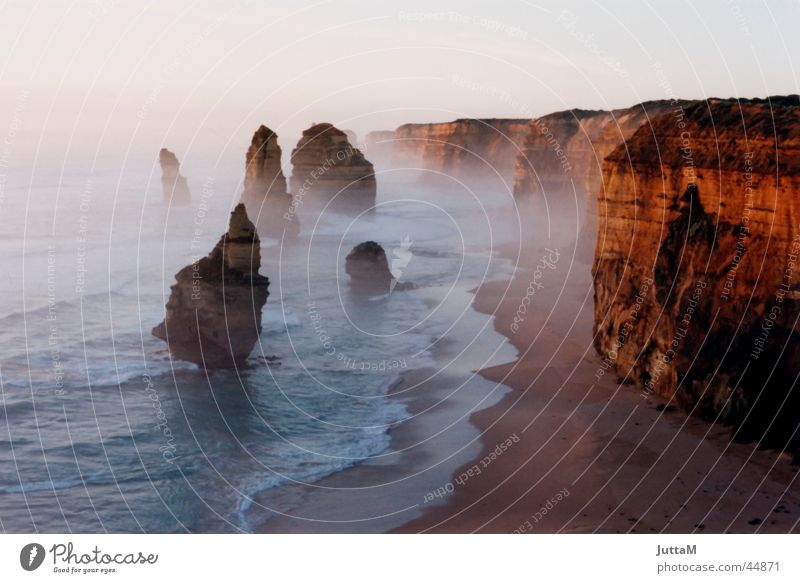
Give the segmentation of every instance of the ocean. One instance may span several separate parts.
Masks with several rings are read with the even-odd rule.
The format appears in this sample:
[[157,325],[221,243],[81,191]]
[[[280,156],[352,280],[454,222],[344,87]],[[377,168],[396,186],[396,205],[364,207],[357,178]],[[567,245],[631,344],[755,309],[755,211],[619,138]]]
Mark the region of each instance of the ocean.
[[[65,172],[22,174],[4,184],[0,241],[3,247],[3,272],[0,276],[0,466],[11,470],[0,475],[0,528],[6,532],[250,532],[270,516],[269,499],[281,500],[279,513],[303,515],[302,499],[281,497],[282,489],[315,482],[373,459],[393,463],[392,429],[408,423],[426,424],[426,416],[408,409],[414,397],[400,382],[411,370],[445,371],[457,394],[461,376],[472,388],[465,412],[494,403],[505,389],[474,376],[476,369],[513,358],[515,353],[486,317],[471,307],[472,290],[487,280],[510,275],[514,264],[498,255],[497,247],[518,241],[520,228],[511,195],[421,185],[418,178],[387,172],[378,175],[379,199],[374,212],[346,214],[300,208],[301,234],[293,243],[262,232],[262,273],[271,279],[270,294],[263,312],[263,332],[245,368],[207,371],[191,363],[171,359],[165,344],[149,332],[161,320],[175,273],[198,254],[207,254],[226,229],[228,216],[242,189],[235,169],[188,175],[194,203],[186,208],[165,206],[154,160],[144,158],[120,171],[97,163]],[[408,289],[368,298],[350,292],[343,259],[353,246],[367,239],[381,242]],[[450,460],[460,445],[455,439],[452,450],[434,454]],[[453,464],[430,464],[443,472]]]

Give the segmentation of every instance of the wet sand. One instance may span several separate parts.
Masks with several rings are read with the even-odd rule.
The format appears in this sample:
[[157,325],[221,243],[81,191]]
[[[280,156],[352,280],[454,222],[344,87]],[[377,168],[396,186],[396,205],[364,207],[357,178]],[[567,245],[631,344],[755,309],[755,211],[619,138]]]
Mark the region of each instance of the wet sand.
[[[525,251],[527,265],[519,269],[506,294],[507,281],[490,282],[477,290],[475,309],[494,316],[495,329],[509,338],[519,352],[517,361],[480,371],[488,379],[514,389],[497,404],[472,415],[471,421],[481,432],[482,452],[453,473],[453,491],[444,497],[445,505],[424,509],[422,516],[400,527],[396,532],[497,532],[582,533],[797,532],[800,515],[800,479],[788,455],[758,449],[752,444],[730,443],[728,429],[690,417],[674,409],[666,400],[644,394],[632,385],[620,385],[611,371],[599,375],[604,366],[592,348],[593,296],[589,262],[572,260],[570,250],[562,249],[555,267],[536,270],[536,264],[549,253],[541,247]],[[526,293],[531,300],[515,333],[511,329]],[[506,448],[499,446],[515,435],[520,439]],[[529,289],[531,280],[542,284]]]

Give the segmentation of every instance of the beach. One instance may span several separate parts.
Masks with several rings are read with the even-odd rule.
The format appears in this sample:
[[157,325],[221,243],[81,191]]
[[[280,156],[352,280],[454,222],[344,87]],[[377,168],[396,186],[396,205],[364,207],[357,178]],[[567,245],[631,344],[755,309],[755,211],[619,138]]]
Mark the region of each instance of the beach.
[[[618,384],[616,376],[607,371],[592,347],[593,295],[589,262],[570,259],[568,250],[562,250],[556,267],[541,269],[540,259],[550,253],[543,247],[533,247],[522,254],[527,258],[511,281],[494,281],[480,287],[475,298],[475,309],[494,316],[494,329],[508,337],[520,354],[514,362],[481,370],[484,378],[513,388],[498,404],[472,414],[471,421],[481,432],[482,451],[453,473],[454,490],[443,497],[443,504],[429,509],[394,532],[581,533],[797,532],[800,509],[798,470],[788,455],[757,448],[755,444],[731,443],[729,429],[687,416],[665,400],[644,393],[631,384]],[[519,322],[521,300],[530,297],[523,322]],[[531,298],[531,281],[542,283]],[[510,436],[520,437],[503,449]]]

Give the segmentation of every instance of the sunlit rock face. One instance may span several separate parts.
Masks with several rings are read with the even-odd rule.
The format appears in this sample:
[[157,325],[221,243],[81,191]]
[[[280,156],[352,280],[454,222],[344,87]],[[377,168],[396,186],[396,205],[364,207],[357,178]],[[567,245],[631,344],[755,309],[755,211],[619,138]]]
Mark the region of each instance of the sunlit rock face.
[[522,148],[516,158],[514,173],[514,193],[518,196],[543,194],[548,191],[555,193],[572,192],[573,187],[582,195],[585,191],[594,196],[601,183],[602,163],[606,156],[632,135],[644,124],[669,110],[672,104],[669,100],[647,102],[625,109],[611,111],[574,109],[550,114],[531,120]]
[[191,195],[186,178],[180,174],[180,164],[175,154],[167,149],[163,147],[159,153],[159,160],[162,172],[161,180],[163,192],[164,202],[170,205],[185,205],[191,203]]
[[282,151],[278,141],[278,136],[268,127],[261,125],[254,134],[246,154],[245,165],[244,190],[242,200],[248,208],[262,236],[278,240],[297,237],[299,231],[299,219],[296,215],[292,197],[287,191],[287,184],[282,168]]
[[332,202],[336,204],[353,204],[363,207],[374,205],[376,194],[376,183],[374,167],[350,141],[345,133],[328,123],[320,123],[312,126],[303,132],[302,136],[292,154],[293,170],[290,183],[292,193],[300,204],[305,204],[309,198],[318,202]]
[[595,317],[595,346],[604,361],[596,376],[612,373],[641,390],[673,398],[686,410],[734,426],[736,438],[759,441],[771,447],[797,449],[800,391],[794,384],[800,369],[800,344],[796,333],[800,302],[800,99],[794,96],[755,100],[712,100],[676,107],[642,127],[608,156],[603,167],[603,187],[599,189],[599,226],[594,265]]
[[164,321],[153,329],[152,334],[167,342],[173,358],[194,362],[207,368],[229,368],[243,365],[258,340],[261,329],[261,311],[267,300],[269,280],[260,274],[260,241],[254,225],[249,219],[244,205],[240,203],[231,214],[228,232],[224,234],[209,255],[185,267],[176,274],[176,282],[171,288]]
[[281,165],[282,152],[278,142],[278,136],[268,127],[261,125],[254,134],[246,155],[246,166],[244,184],[245,193],[263,197],[273,194],[283,194],[287,192],[286,182]]
[[392,164],[396,166],[421,170],[423,180],[435,184],[448,184],[458,188],[458,181],[489,181],[501,188],[506,182],[506,189],[510,191],[516,157],[528,134],[530,119],[459,119],[452,122],[402,125],[395,131]]

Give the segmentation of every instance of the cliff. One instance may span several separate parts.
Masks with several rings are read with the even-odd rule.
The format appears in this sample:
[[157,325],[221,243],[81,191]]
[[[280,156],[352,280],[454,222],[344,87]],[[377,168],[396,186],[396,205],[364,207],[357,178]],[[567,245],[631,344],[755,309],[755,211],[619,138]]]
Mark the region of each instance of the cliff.
[[286,180],[281,167],[282,153],[277,134],[262,124],[254,134],[246,154],[245,164],[244,190],[241,201],[250,209],[259,231],[266,237],[280,240],[284,237],[296,237],[299,232],[299,219],[295,216],[292,197],[287,191]]
[[616,148],[605,161],[599,199],[600,222],[593,269],[595,297],[595,347],[604,360],[597,377],[612,372],[643,390],[672,398],[687,411],[734,426],[737,439],[757,441],[771,447],[797,449],[799,390],[794,383],[800,370],[800,346],[795,329],[800,310],[800,263],[800,98],[793,96],[758,100],[712,100],[677,107],[636,131],[626,144]]
[[176,282],[171,288],[164,321],[152,330],[153,335],[167,342],[172,357],[193,362],[208,368],[229,368],[242,365],[257,341],[261,330],[261,311],[268,297],[269,280],[258,273],[260,266],[260,241],[255,227],[249,219],[244,205],[240,203],[231,214],[228,232],[224,234],[209,255],[185,267],[176,274]]
[[421,124],[405,124],[396,129],[394,137],[393,165],[426,171],[422,178],[443,182],[441,174],[458,179],[473,179],[506,180],[510,184],[517,155],[528,133],[530,119],[458,119],[453,122]]
[[292,155],[293,170],[290,182],[293,195],[301,202],[308,195],[326,202],[332,200],[336,203],[355,203],[360,206],[370,206],[374,204],[376,193],[376,183],[373,165],[364,156],[362,152],[353,146],[344,132],[327,123],[316,124],[304,131]]
[[161,179],[164,199],[165,203],[172,205],[182,205],[191,203],[191,195],[186,178],[180,174],[180,164],[175,154],[167,149],[163,147],[159,153],[159,160],[162,172]]
[[[531,120],[523,146],[515,161],[514,176],[514,195],[521,196],[535,194],[548,190],[559,191],[572,188],[573,183],[579,193],[589,192],[593,197],[601,181],[602,162],[614,149],[631,136],[644,124],[668,111],[672,105],[669,100],[646,102],[629,108],[610,111],[593,111],[576,109],[554,113]],[[682,105],[689,102],[676,102]]]

